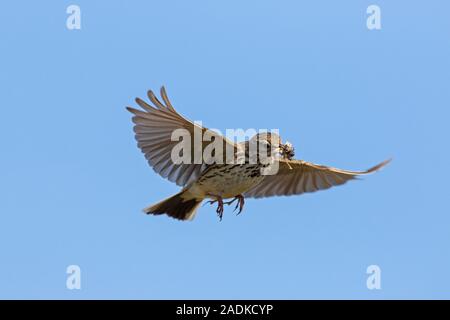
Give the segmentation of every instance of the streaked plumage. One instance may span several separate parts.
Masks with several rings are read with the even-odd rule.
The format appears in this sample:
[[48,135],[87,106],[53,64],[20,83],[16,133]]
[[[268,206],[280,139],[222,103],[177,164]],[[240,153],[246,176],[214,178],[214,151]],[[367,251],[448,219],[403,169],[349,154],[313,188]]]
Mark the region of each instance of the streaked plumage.
[[[218,134],[196,124],[180,115],[172,106],[163,86],[161,92],[162,103],[151,90],[147,94],[153,106],[138,98],[136,102],[144,111],[126,107],[134,115],[132,119],[135,124],[134,128],[136,139],[149,164],[158,174],[183,187],[179,193],[143,210],[148,214],[166,214],[174,218],[182,220],[188,220],[193,218],[200,203],[206,198],[219,203],[216,211],[221,219],[223,211],[223,199],[234,198],[242,210],[244,198],[257,198],[286,195],[295,195],[327,189],[331,187],[343,184],[359,176],[375,172],[387,164],[389,160],[383,162],[365,171],[349,171],[315,164],[301,160],[292,159],[294,152],[293,148],[289,143],[281,144],[281,138],[274,134],[259,134],[248,141],[240,143],[235,143]],[[191,146],[194,146],[194,131],[201,132],[202,136],[206,132],[223,141],[223,164],[209,163],[206,158],[203,163],[173,164],[171,157],[172,148],[179,142],[171,140],[172,132],[177,129],[185,129],[189,131],[192,137]],[[244,154],[248,161],[249,144],[263,142],[270,146],[271,154],[277,150],[281,153],[281,158],[273,158],[279,166],[278,172],[274,175],[261,175],[261,169],[266,166],[259,161],[252,164],[247,161],[242,164],[225,164],[226,150],[231,150],[234,157]],[[201,143],[202,154],[211,141],[205,141]],[[191,160],[196,155],[193,147],[191,153]]]

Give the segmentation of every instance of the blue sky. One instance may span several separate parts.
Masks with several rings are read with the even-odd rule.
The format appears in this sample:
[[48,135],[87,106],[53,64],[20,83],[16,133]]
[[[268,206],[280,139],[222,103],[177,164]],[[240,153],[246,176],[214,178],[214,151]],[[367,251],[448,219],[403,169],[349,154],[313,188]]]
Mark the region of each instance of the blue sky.
[[[448,139],[450,60],[450,7],[447,1],[256,1],[48,1],[43,3],[19,1],[4,3],[0,12],[1,88],[0,138],[2,149],[0,160],[0,298],[57,298],[61,299],[122,298],[180,299],[249,298],[284,299],[315,298],[367,299],[394,298],[450,298],[450,216],[448,210]],[[237,217],[228,209],[220,223],[212,206],[202,206],[193,222],[185,223],[164,217],[145,216],[140,209],[176,192],[179,188],[153,172],[136,146],[126,106],[149,89],[157,90],[164,84],[175,107],[185,116],[214,128],[279,128],[282,137],[294,143],[299,159],[350,169],[365,169],[391,156],[395,159],[383,172],[327,191],[307,195],[247,201],[245,211]],[[73,3],[81,6],[81,30],[66,29],[66,7]],[[371,4],[380,5],[382,29],[369,31],[366,26],[366,8]],[[66,289],[66,266],[74,264],[81,266],[81,290]],[[366,267],[375,264],[381,268],[381,290],[366,289]]]

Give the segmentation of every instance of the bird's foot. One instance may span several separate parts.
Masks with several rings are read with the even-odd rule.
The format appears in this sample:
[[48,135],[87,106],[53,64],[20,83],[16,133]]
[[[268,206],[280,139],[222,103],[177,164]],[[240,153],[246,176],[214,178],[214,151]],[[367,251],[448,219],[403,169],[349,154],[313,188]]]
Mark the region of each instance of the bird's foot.
[[234,211],[236,211],[239,207],[239,210],[237,214],[238,216],[242,211],[244,206],[245,200],[244,201],[244,196],[240,195],[236,195],[233,200],[226,202],[223,203],[229,205],[231,204],[237,200],[238,200],[238,202],[235,207]]
[[216,213],[217,213],[220,220],[221,221],[223,216],[224,206],[224,204],[222,198],[218,198],[216,201],[218,202],[218,207],[217,205]]
[[213,204],[217,202],[218,202],[218,206],[217,207],[216,212],[221,222],[223,215],[224,207],[224,203],[222,197],[216,196],[216,200],[210,200],[205,203],[205,204],[208,203],[212,205]]
[[238,204],[236,205],[235,210],[238,208],[239,205],[239,210],[237,214],[238,215],[242,212],[245,202],[244,196],[240,195],[237,196],[238,200]]

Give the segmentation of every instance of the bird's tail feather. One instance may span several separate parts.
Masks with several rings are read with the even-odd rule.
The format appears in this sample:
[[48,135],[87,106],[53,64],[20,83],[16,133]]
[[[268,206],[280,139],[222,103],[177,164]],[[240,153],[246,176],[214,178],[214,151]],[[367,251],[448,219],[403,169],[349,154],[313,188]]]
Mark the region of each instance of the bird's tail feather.
[[176,219],[183,220],[191,220],[194,218],[196,211],[203,199],[189,198],[185,193],[185,191],[182,191],[177,194],[144,209],[143,208],[144,213],[158,215],[165,214]]

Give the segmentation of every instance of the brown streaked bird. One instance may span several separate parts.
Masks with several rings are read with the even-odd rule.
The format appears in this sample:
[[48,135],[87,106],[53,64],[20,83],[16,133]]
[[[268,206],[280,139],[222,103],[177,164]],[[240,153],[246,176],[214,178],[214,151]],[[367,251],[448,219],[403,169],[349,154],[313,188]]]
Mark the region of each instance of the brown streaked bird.
[[[161,87],[161,102],[151,90],[147,92],[152,105],[138,98],[136,102],[143,110],[126,107],[133,115],[135,137],[150,166],[160,175],[182,187],[181,192],[144,209],[144,213],[156,215],[165,214],[178,220],[190,220],[194,218],[196,211],[204,199],[211,199],[209,203],[217,203],[216,212],[221,220],[225,206],[237,201],[235,209],[239,208],[238,214],[242,211],[245,198],[258,198],[287,195],[295,195],[322,190],[345,183],[359,176],[375,172],[387,164],[389,159],[365,171],[349,171],[293,159],[294,149],[290,143],[282,143],[280,137],[274,133],[259,133],[247,141],[236,143],[185,118],[176,111],[169,100],[164,87]],[[194,130],[210,133],[223,144],[222,161],[208,162],[175,163],[171,158],[172,148],[180,142],[171,140],[172,134],[177,129],[185,129],[191,134],[192,140],[191,159],[194,159]],[[271,162],[263,161],[259,153],[255,161],[249,161],[249,151],[254,144],[265,147]],[[231,150],[234,158],[245,155],[244,162],[229,163],[225,161],[226,150]],[[270,164],[277,164],[278,169],[275,174],[265,175],[262,170],[269,168]],[[201,141],[200,147],[202,154],[211,141]],[[226,203],[223,199],[232,199]]]

